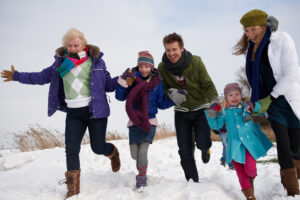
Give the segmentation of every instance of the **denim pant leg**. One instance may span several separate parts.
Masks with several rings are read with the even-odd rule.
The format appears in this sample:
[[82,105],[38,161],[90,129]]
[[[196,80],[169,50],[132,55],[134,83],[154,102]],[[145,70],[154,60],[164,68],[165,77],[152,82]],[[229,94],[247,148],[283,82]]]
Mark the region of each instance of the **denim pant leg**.
[[219,133],[219,136],[221,140],[223,148],[222,156],[220,160],[221,161],[225,162],[227,157],[226,156],[227,152],[226,154],[227,150],[227,142],[226,144],[227,134],[225,133]]
[[107,122],[107,118],[102,118],[98,119],[90,119],[88,123],[88,129],[89,131],[91,148],[93,152],[99,155],[108,155],[112,153],[113,149],[113,147],[111,143],[107,143],[106,140],[106,132]]
[[68,171],[72,170],[76,170],[80,169],[80,165],[79,156],[81,142],[86,130],[87,126],[87,122],[86,120],[88,116],[88,111],[86,114],[86,110],[82,108],[68,108],[67,111],[66,121],[65,136],[65,145],[66,157],[67,169]]
[[192,128],[192,123],[190,119],[189,118],[190,113],[179,112],[175,112],[175,124],[177,141],[179,149],[179,153],[181,161],[181,164],[185,174],[186,180],[188,180],[192,178],[194,182],[198,182],[199,179],[197,170],[196,165],[193,154],[193,149]]

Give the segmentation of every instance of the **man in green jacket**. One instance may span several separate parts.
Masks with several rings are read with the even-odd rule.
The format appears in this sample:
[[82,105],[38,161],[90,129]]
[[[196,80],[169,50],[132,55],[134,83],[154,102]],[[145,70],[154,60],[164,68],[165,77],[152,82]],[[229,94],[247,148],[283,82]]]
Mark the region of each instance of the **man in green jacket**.
[[[180,35],[173,33],[164,37],[163,42],[165,48],[165,52],[163,56],[162,61],[159,65],[158,68],[163,78],[164,91],[175,104],[175,124],[177,140],[181,161],[181,165],[184,171],[187,180],[191,179],[195,182],[199,182],[198,174],[193,152],[194,143],[202,152],[202,159],[203,163],[207,163],[210,158],[210,153],[209,149],[212,144],[210,137],[210,129],[205,116],[204,110],[212,100],[216,98],[218,95],[213,82],[208,74],[204,65],[200,57],[193,55],[184,48],[183,40]],[[193,131],[195,137],[193,138]]]

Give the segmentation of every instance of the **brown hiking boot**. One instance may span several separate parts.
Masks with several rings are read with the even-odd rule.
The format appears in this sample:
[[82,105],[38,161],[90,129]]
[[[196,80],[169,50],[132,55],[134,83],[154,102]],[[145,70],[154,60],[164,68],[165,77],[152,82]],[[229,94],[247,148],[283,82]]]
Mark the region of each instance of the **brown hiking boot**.
[[296,168],[291,168],[287,169],[281,169],[280,172],[281,178],[281,182],[286,190],[287,190],[287,194],[288,196],[292,196],[299,195],[299,186],[297,172]]
[[299,180],[300,178],[300,160],[297,160],[293,159],[294,167],[295,167],[297,171],[297,176]]
[[254,195],[254,190],[251,186],[251,188],[244,190],[241,191],[244,193],[244,194],[247,200],[256,200],[255,196]]
[[111,154],[110,155],[106,155],[111,161],[111,163],[112,171],[115,172],[119,171],[121,163],[120,162],[119,154],[118,149],[114,146],[116,145],[111,144],[113,145],[113,150]]
[[66,199],[74,195],[75,195],[79,194],[80,190],[80,170],[73,170],[65,172],[65,180],[59,182],[60,184],[64,184],[64,182],[67,186],[67,193],[65,199]]

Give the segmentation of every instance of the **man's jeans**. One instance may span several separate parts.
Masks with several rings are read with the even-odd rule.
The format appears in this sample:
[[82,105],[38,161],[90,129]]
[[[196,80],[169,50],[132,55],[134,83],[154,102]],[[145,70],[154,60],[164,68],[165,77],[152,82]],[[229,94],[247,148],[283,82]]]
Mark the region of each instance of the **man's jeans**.
[[194,159],[193,150],[193,138],[192,133],[194,128],[196,147],[201,150],[208,150],[212,144],[210,136],[210,129],[203,109],[200,110],[191,112],[175,112],[175,124],[177,140],[178,145],[179,149],[179,153],[181,160],[181,164],[185,174],[186,179],[188,180],[192,178],[194,182],[198,182],[199,179],[196,164]]

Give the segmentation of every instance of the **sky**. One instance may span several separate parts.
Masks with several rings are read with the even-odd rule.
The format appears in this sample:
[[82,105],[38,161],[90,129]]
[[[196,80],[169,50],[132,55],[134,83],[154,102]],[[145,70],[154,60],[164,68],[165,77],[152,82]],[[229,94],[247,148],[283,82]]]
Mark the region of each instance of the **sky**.
[[[135,186],[136,182],[135,176],[137,175],[136,163],[130,156],[128,140],[116,140],[112,141],[119,149],[121,164],[120,170],[116,173],[111,172],[110,160],[107,157],[94,154],[89,145],[82,145],[80,155],[81,166],[80,187],[80,194],[67,200],[139,200],[143,199],[148,200],[230,200],[245,199],[240,187],[237,175],[235,171],[221,165],[219,160],[222,153],[222,146],[221,142],[213,142],[211,149],[211,158],[208,164],[203,164],[201,160],[201,151],[195,150],[195,156],[199,177],[199,184],[192,181],[186,182],[180,163],[179,153],[174,149],[178,149],[175,136],[167,139],[154,141],[149,147],[148,156],[147,181],[148,186],[137,191]],[[65,166],[65,155],[64,148],[55,148],[28,152],[11,152],[7,150],[0,150],[0,190],[0,199],[5,200],[22,200],[26,199],[35,200],[62,200],[66,192],[66,184],[60,185],[57,183],[64,178]],[[259,159],[260,163],[257,163],[257,176],[254,181],[255,195],[257,199],[264,200],[299,200],[300,196],[288,197],[280,181],[280,171],[278,163],[271,162],[269,161],[276,158],[276,148],[275,146],[268,151],[267,156]]]
[[[239,20],[243,14],[252,9],[261,9],[274,16],[279,20],[279,31],[286,31],[291,35],[298,50],[300,45],[300,27],[297,22],[300,17],[300,2],[296,0],[213,0],[209,1],[195,0],[125,0],[121,1],[109,0],[87,0],[83,1],[73,0],[54,0],[50,1],[40,0],[0,0],[0,42],[1,46],[0,57],[0,71],[7,69],[13,64],[18,72],[38,72],[54,63],[54,52],[61,44],[62,36],[72,27],[76,28],[84,33],[89,44],[97,45],[104,54],[103,58],[112,77],[120,75],[125,69],[136,65],[138,52],[147,49],[154,57],[155,67],[160,63],[164,50],[162,40],[165,35],[175,32],[181,35],[184,40],[185,48],[192,53],[201,57],[220,95],[226,83],[233,82],[237,79],[237,71],[244,66],[244,56],[232,56],[233,47],[243,34],[243,30]],[[49,85],[39,86],[23,85],[16,82],[4,82],[0,79],[0,96],[1,100],[0,109],[0,135],[26,131],[30,124],[39,124],[43,127],[55,129],[63,133],[65,122],[65,113],[57,112],[51,117],[47,117],[48,93]],[[114,97],[114,93],[109,93],[111,113],[108,122],[108,131],[126,132],[127,117],[124,102],[118,102]],[[160,112],[157,116],[160,124],[164,123],[173,126],[174,117],[172,108]]]

